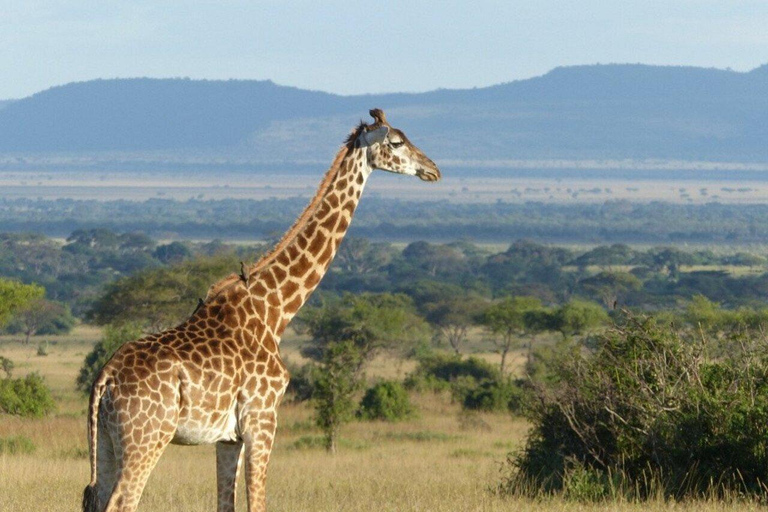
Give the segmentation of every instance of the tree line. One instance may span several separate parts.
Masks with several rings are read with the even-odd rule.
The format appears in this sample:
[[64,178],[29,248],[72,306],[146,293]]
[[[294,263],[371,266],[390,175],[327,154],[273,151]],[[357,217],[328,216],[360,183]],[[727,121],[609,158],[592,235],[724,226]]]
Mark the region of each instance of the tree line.
[[[564,203],[525,201],[484,203],[453,201],[408,201],[372,196],[360,204],[351,233],[356,236],[380,240],[398,241],[467,239],[497,243],[526,238],[553,243],[603,244],[621,243],[642,244],[761,244],[768,240],[768,205],[752,204],[725,204],[715,201],[705,204],[678,204],[662,202],[638,203],[625,200],[612,200],[596,203]],[[305,205],[308,198],[231,199],[215,200],[197,197],[185,201],[157,198],[141,201],[107,201],[63,199],[0,199],[0,223],[7,231],[44,233],[50,236],[65,237],[73,231],[103,228],[121,232],[140,231],[157,238],[206,239],[221,237],[243,240],[265,239],[288,228]]]

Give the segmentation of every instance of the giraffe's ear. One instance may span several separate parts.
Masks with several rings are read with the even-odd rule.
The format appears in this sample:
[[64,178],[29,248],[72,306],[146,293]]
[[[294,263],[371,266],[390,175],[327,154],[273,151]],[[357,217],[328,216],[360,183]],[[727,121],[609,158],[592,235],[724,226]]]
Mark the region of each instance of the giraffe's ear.
[[370,131],[362,131],[361,138],[364,146],[370,146],[384,141],[390,129],[386,126],[382,125],[375,129]]

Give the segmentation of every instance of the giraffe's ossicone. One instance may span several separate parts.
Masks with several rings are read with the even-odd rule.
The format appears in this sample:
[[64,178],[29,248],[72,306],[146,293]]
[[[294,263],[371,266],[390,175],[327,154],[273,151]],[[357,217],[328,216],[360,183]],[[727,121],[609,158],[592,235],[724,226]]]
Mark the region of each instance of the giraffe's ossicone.
[[136,510],[148,476],[168,443],[187,444],[216,443],[218,512],[234,512],[236,482],[241,463],[244,459],[249,512],[266,510],[265,488],[266,472],[277,426],[277,408],[290,379],[278,351],[282,333],[325,274],[350,224],[368,177],[374,169],[415,176],[429,182],[440,179],[438,167],[407,139],[401,131],[391,127],[380,109],[369,111],[376,122],[369,125],[361,123],[348,137],[306,209],[270,253],[253,265],[214,284],[194,314],[178,327],[123,345],[102,369],[91,390],[88,422],[91,480],[83,495],[83,512],[126,512]]

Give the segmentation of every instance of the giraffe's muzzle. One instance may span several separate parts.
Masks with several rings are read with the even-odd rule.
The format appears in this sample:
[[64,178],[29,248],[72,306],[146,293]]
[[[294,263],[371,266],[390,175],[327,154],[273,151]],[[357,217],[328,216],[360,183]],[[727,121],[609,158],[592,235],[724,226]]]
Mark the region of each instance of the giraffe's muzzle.
[[438,168],[434,167],[435,168],[422,168],[418,169],[416,173],[419,178],[424,181],[433,182],[437,181],[441,179],[441,174]]

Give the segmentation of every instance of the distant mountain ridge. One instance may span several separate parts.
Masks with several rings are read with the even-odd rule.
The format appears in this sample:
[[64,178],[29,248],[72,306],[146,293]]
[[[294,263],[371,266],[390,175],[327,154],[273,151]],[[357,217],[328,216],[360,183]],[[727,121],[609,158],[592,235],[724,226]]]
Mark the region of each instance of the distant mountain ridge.
[[0,155],[68,154],[79,155],[118,152],[128,160],[151,154],[161,158],[203,154],[263,161],[297,162],[330,158],[348,130],[373,107],[384,108],[393,124],[406,130],[422,148],[437,159],[472,160],[533,159],[663,159],[768,162],[768,64],[746,73],[714,69],[621,64],[562,67],[539,77],[475,89],[455,90],[442,89],[430,92],[345,96],[278,85],[270,81],[235,80],[139,79],[94,80],[55,87],[20,100],[0,103]]

